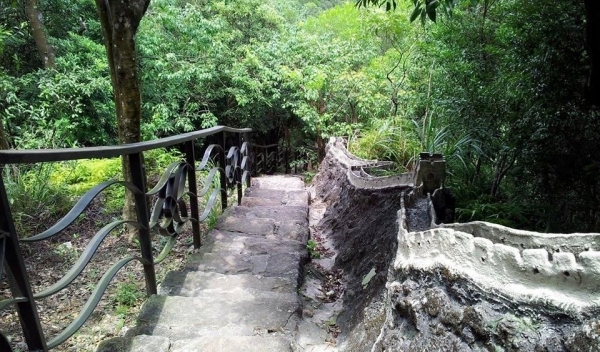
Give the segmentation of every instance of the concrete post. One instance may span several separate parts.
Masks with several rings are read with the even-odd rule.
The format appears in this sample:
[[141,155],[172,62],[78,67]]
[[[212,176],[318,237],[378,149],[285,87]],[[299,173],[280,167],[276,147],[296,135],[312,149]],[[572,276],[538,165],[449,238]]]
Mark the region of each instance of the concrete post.
[[422,185],[422,194],[425,195],[429,193],[433,193],[434,190],[439,188],[444,184],[445,178],[445,160],[442,154],[434,153],[432,154],[425,152],[419,154],[419,159],[415,176],[415,186],[417,187]]

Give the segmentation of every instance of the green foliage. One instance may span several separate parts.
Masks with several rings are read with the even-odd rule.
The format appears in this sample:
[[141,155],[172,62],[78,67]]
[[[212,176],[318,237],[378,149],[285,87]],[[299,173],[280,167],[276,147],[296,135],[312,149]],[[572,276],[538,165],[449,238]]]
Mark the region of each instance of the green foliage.
[[319,259],[321,255],[318,251],[318,245],[316,241],[311,239],[307,241],[306,247],[309,253],[311,259]]
[[142,299],[143,295],[139,287],[133,282],[123,282],[118,284],[117,291],[113,298],[114,304],[118,307],[118,312],[123,312],[124,309],[127,309],[133,306],[141,299]]
[[[76,199],[92,188],[100,183],[113,179],[122,179],[121,162],[119,158],[113,159],[96,159],[80,160],[56,164],[53,171],[49,176],[49,181],[55,185],[62,185],[67,193],[72,199]],[[125,192],[123,186],[112,186],[103,192],[103,209],[108,213],[116,213],[123,209]]]
[[32,166],[12,167],[8,166],[4,166],[4,180],[7,194],[17,232],[20,237],[28,237],[35,234],[39,229],[40,224],[44,224],[46,220],[59,216],[65,213],[70,206],[70,200],[66,194],[64,185],[51,182],[50,176],[54,171],[53,165],[49,164],[37,164]]
[[526,207],[527,206],[514,201],[508,202],[498,202],[498,200],[493,198],[488,195],[480,195],[477,199],[464,201],[463,199],[464,208],[458,207],[456,210],[457,221],[461,222],[476,221],[486,221],[510,227],[520,227],[535,228],[535,224],[531,223],[530,213]]
[[411,167],[421,149],[415,134],[413,126],[405,119],[391,119],[373,120],[370,128],[363,132],[358,138],[354,138],[349,141],[349,150],[359,156],[366,159],[374,159],[392,161],[396,164],[397,169],[401,172],[405,171]]
[[[137,35],[143,95],[141,136],[147,140],[221,124],[254,128],[253,138],[266,144],[278,142],[283,136],[292,148],[305,147],[322,158],[328,136],[348,136],[351,151],[365,158],[396,161],[400,172],[409,169],[420,151],[443,152],[448,162],[448,184],[457,190],[461,219],[498,219],[519,227],[542,228],[555,231],[600,229],[598,178],[598,109],[588,106],[582,94],[589,67],[584,38],[583,4],[579,2],[534,2],[523,0],[495,1],[361,0],[356,3],[290,1],[266,2],[251,0],[186,2],[177,0],[153,0]],[[21,4],[11,1],[0,13],[0,118],[12,148],[42,148],[116,144],[115,111],[101,32],[93,1],[44,1],[44,25],[57,54],[56,70],[43,70]],[[49,177],[42,182],[32,181],[37,171],[27,166],[10,174],[13,199],[25,205],[18,213],[36,215],[36,206],[20,200],[31,192],[37,199],[73,198],[97,182],[119,176],[119,160],[57,164],[44,171]],[[172,155],[146,153],[146,164],[151,175],[160,174]],[[122,198],[117,187],[109,189],[110,209],[117,211]],[[384,6],[380,8],[357,9],[355,4]],[[428,25],[410,24],[417,19]],[[43,190],[32,189],[47,183]]]
[[238,0],[235,7],[220,1],[201,3],[161,0],[152,2],[139,31],[138,42],[142,59],[143,106],[145,119],[143,128],[144,138],[154,138],[213,126],[219,124],[263,128],[255,116],[273,105],[272,100],[280,94],[274,90],[277,78],[261,59],[262,43],[268,41],[278,31],[282,19],[272,7],[257,0]]

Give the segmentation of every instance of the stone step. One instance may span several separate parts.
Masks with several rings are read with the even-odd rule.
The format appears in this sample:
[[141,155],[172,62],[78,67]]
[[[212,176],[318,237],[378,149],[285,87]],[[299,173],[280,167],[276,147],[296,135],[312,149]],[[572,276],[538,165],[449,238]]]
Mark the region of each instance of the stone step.
[[215,229],[226,231],[263,236],[272,236],[275,231],[275,222],[273,219],[263,218],[257,218],[251,219],[243,217],[242,218],[238,218],[231,216],[222,216],[218,221],[215,227]]
[[250,207],[241,205],[233,207],[227,209],[224,215],[227,216],[233,216],[239,218],[255,219],[258,218],[272,219],[276,222],[288,222],[292,221],[304,225],[308,225],[308,206],[254,206]]
[[[308,240],[309,235],[308,220],[291,220],[277,221],[272,219],[262,218],[251,218],[243,217],[243,211],[239,211],[240,217],[227,216],[220,219],[215,227],[215,230],[237,233],[244,235],[251,235],[262,236],[269,239],[289,239],[298,241],[304,243]],[[230,215],[236,212],[231,210]],[[208,237],[212,235],[210,233]]]
[[[300,282],[301,276],[299,271],[301,264],[297,263],[306,259],[295,254],[290,254],[289,258],[285,259],[280,258],[281,254],[273,255],[268,254],[251,256],[241,258],[238,256],[225,256],[212,253],[206,253],[200,260],[188,263],[188,268],[193,268],[197,270],[227,274],[234,274],[249,273],[269,277],[285,277],[289,278],[295,282]],[[296,263],[291,262],[292,258]]]
[[173,295],[190,297],[199,296],[207,292],[217,295],[226,292],[242,289],[251,292],[255,290],[279,293],[295,293],[297,289],[297,283],[289,279],[280,277],[265,277],[249,274],[232,274],[228,275],[215,272],[185,271],[177,271],[168,273],[158,289],[160,295]]
[[174,342],[171,347],[170,352],[238,352],[242,351],[247,352],[290,352],[292,351],[290,338],[281,337],[259,336],[228,336],[230,337],[208,338],[204,337],[200,338],[186,340],[182,340]]
[[181,339],[183,332],[184,338],[192,338],[206,336],[217,336],[227,333],[223,336],[232,336],[231,332],[235,331],[237,336],[252,336],[257,334],[280,333],[290,329],[297,318],[300,310],[300,304],[295,293],[281,293],[258,291],[237,290],[222,294],[216,295],[209,292],[196,297],[166,296],[155,295],[150,297],[143,306],[138,318],[138,327],[146,327],[144,333],[151,331],[153,336],[161,336],[168,337],[174,340]]
[[256,206],[306,206],[306,202],[302,199],[298,200],[290,199],[285,200],[279,199],[262,198],[258,197],[250,196],[243,196],[241,205],[246,206],[251,206],[249,207]]
[[106,340],[99,344],[96,352],[115,352],[119,351],[142,352],[234,352],[242,351],[247,352],[283,352],[292,351],[292,343],[290,337],[282,336],[270,336],[269,332],[265,337],[260,335],[254,336],[230,336],[225,333],[221,335],[204,335],[200,337],[192,338],[172,339],[168,337],[148,335],[137,335],[132,338],[122,337],[114,338]]
[[252,185],[254,188],[276,190],[304,190],[305,186],[304,181],[298,177],[287,175],[274,175],[270,176],[265,176],[258,178],[252,178]]
[[305,190],[291,190],[289,191],[273,189],[251,188],[247,188],[244,197],[241,202],[244,202],[244,198],[248,197],[255,198],[259,198],[273,200],[281,202],[277,205],[291,205],[306,206],[309,202],[309,193]]
[[239,254],[267,254],[272,251],[278,252],[282,251],[305,252],[307,243],[287,238],[279,238],[273,235],[269,236],[259,236],[248,234],[217,229],[212,229],[205,240],[204,245],[200,248],[199,253],[210,252],[217,252],[224,251]]

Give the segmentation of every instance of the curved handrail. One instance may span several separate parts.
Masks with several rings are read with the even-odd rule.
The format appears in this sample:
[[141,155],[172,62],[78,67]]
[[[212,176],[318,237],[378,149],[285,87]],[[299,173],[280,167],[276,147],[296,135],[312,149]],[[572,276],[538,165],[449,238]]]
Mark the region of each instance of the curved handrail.
[[106,289],[114,277],[120,269],[131,261],[136,260],[144,264],[150,264],[148,261],[140,257],[126,257],[114,264],[102,277],[77,317],[59,334],[47,343],[48,348],[51,349],[57,346],[73,335],[87,320],[99,302]]
[[[250,168],[254,163],[249,140],[251,129],[238,129],[222,126],[216,127],[151,141],[115,146],[30,150],[0,150],[0,159],[2,164],[49,162],[95,158],[108,158],[129,155],[132,182],[113,180],[100,183],[86,192],[64,216],[49,228],[33,236],[18,241],[21,242],[34,242],[52,238],[71,226],[103,191],[115,184],[121,185],[133,192],[139,217],[138,221],[124,220],[114,221],[96,232],[76,261],[59,280],[35,294],[30,293],[0,301],[0,310],[10,305],[28,302],[35,308],[35,300],[51,296],[71,285],[82,273],[97,253],[98,248],[113,230],[124,224],[130,224],[138,229],[142,256],[131,256],[120,260],[105,272],[77,317],[61,332],[44,345],[44,349],[54,348],[72,336],[87,321],[118,271],[135,259],[144,264],[148,295],[157,292],[153,265],[161,263],[172,251],[180,233],[185,225],[192,222],[194,235],[194,246],[201,245],[199,222],[205,221],[211,214],[220,195],[223,208],[227,207],[227,189],[238,189],[238,203],[241,199],[242,183],[250,177]],[[185,144],[185,159],[169,164],[153,188],[145,193],[144,167],[141,152],[173,146],[178,144]],[[236,144],[229,149],[225,149],[225,135],[222,144],[212,144],[205,148],[202,160],[198,161],[194,156],[195,140],[222,132],[237,133]],[[156,228],[161,235],[169,237],[157,257],[152,254],[151,228]],[[7,229],[0,229],[0,267],[3,263],[2,251]],[[148,218],[144,213],[148,211],[146,205],[149,196],[158,196]],[[198,190],[197,171],[203,171],[202,189]],[[43,339],[43,331],[33,326],[33,330]],[[213,179],[218,173],[222,183],[218,186]],[[0,331],[0,348],[6,339]],[[203,201],[199,202],[199,197],[204,197]],[[244,143],[238,143],[243,137]],[[27,281],[26,276],[20,280]],[[3,274],[0,269],[0,280]]]
[[210,159],[210,155],[212,154],[213,149],[217,148],[217,150],[223,151],[223,148],[219,145],[213,144],[208,146],[199,165],[196,168],[197,171],[200,171],[204,169],[208,163]]
[[157,265],[159,264],[166,259],[171,252],[172,249],[177,240],[176,236],[169,236],[167,240],[167,242],[159,254],[154,261],[154,264]]
[[0,350],[2,351],[11,352],[13,351],[8,340],[4,334],[0,331]]
[[182,163],[182,161],[178,161],[170,164],[167,168],[163,173],[157,183],[150,191],[146,192],[146,195],[153,195],[159,192],[164,186],[168,181],[172,173],[172,171]]
[[13,298],[7,299],[0,301],[0,311],[4,309],[4,308],[13,304],[25,302],[28,302],[28,299],[25,297],[17,297]]
[[205,137],[221,132],[244,133],[248,133],[253,130],[249,128],[238,129],[225,126],[216,126],[206,129],[182,134],[175,136],[149,141],[112,146],[77,148],[46,149],[26,150],[0,150],[0,158],[5,164],[18,163],[28,163],[60,161],[94,158],[107,158],[133,154],[159,148],[167,147]]
[[225,171],[221,168],[215,167],[213,167],[208,174],[202,181],[203,181],[203,188],[199,191],[198,192],[197,196],[200,197],[205,195],[212,188],[212,180],[213,180],[216,173],[220,171],[223,176]]
[[51,238],[59,233],[75,221],[85,210],[89,206],[93,199],[105,189],[114,184],[120,184],[124,186],[135,194],[140,194],[141,192],[136,186],[129,182],[114,180],[102,182],[85,193],[71,209],[68,213],[50,228],[36,235],[19,240],[22,242],[35,242]]
[[99,231],[96,233],[78,259],[72,266],[70,270],[57,282],[44,290],[34,295],[35,300],[47,297],[64,289],[84,270],[97,250],[99,246],[110,232],[119,226],[125,224],[129,224],[139,229],[143,226],[134,221],[124,220],[117,220],[105,226]]

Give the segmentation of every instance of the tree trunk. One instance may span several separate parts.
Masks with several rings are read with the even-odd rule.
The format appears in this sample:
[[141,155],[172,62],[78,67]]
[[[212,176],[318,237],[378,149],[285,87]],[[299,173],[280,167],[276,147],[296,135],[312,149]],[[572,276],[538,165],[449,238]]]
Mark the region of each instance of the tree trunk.
[[[135,44],[135,36],[140,22],[151,0],[95,0],[99,11],[100,21],[102,25],[110,70],[117,116],[118,137],[121,144],[139,142],[141,138],[140,126],[141,122],[141,92],[137,68]],[[124,220],[135,219],[136,215],[133,194],[127,190],[123,213]],[[128,159],[125,155],[122,159],[123,174],[125,181],[131,182],[131,175]]]
[[600,105],[600,57],[598,52],[600,48],[600,41],[597,36],[600,31],[600,2],[597,0],[586,0],[584,1],[586,12],[586,49],[588,53],[590,62],[590,66],[587,84],[586,87],[586,96],[589,102],[594,105]]
[[3,126],[3,122],[0,118],[0,150],[5,150],[10,149],[10,146],[7,134],[6,134]]
[[55,68],[55,55],[54,48],[48,43],[46,34],[43,27],[42,20],[42,14],[38,7],[37,0],[27,0],[26,5],[26,12],[31,28],[33,37],[40,56],[42,60],[44,68]]

